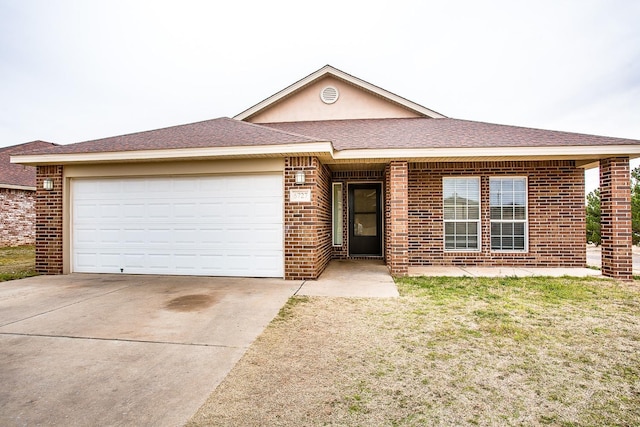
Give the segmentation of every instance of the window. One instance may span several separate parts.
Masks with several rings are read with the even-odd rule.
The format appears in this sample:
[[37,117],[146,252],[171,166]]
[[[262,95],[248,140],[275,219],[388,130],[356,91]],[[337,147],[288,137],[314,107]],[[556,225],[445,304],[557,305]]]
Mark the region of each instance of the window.
[[332,193],[332,224],[333,246],[342,246],[343,238],[343,204],[342,183],[334,183]]
[[445,250],[478,250],[480,246],[480,183],[479,178],[443,178],[443,200],[444,232]]
[[527,182],[525,177],[503,177],[499,178],[490,178],[490,208],[491,230],[491,250],[525,251],[527,246]]

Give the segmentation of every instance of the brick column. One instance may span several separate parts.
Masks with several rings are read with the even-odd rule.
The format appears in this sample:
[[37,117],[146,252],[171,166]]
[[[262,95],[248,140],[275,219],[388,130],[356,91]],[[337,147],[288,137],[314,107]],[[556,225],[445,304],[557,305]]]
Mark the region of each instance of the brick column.
[[[315,157],[293,157],[285,159],[285,192],[284,196],[285,200],[284,232],[285,279],[297,280],[302,279],[316,279],[322,272],[331,258],[332,253],[331,228],[331,177],[327,168]],[[310,201],[291,201],[291,190],[310,190]],[[305,184],[301,185],[295,184],[295,175],[297,171],[305,171]]]
[[[36,271],[41,274],[55,275],[63,273],[63,166],[53,165],[55,166],[37,166],[36,180]],[[53,179],[53,190],[48,190],[43,189],[43,179]]]
[[627,281],[632,281],[632,236],[630,198],[630,173],[628,157],[614,157],[600,160],[601,225],[602,259],[602,274],[614,278]]
[[392,161],[387,168],[387,213],[386,252],[387,265],[392,275],[402,276],[407,274],[408,270],[408,164],[404,161]]

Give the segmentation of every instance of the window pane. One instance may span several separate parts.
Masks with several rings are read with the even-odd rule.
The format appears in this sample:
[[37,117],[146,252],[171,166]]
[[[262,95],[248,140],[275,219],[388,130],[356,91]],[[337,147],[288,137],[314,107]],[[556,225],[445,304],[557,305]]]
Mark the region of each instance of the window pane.
[[503,237],[502,240],[502,249],[509,250],[509,249],[513,249],[513,238],[511,237]]
[[444,219],[447,220],[452,219],[450,220],[455,219],[455,208],[453,207],[449,207],[445,206],[444,209]]
[[520,206],[526,206],[526,194],[524,193],[514,193],[514,204]]
[[510,220],[513,219],[513,207],[509,206],[502,208],[502,218],[506,220]]
[[455,249],[453,238],[452,236],[446,236],[445,239],[445,249]]
[[454,234],[455,227],[455,223],[451,222],[447,222],[446,224],[445,222],[445,234],[451,235]]
[[491,234],[494,235],[500,235],[501,233],[501,223],[492,223],[491,226]]
[[338,246],[342,246],[343,222],[342,193],[342,183],[337,183],[333,185],[333,206],[332,211],[333,219],[333,245]]
[[377,236],[377,214],[370,214],[354,214],[354,236]]
[[472,249],[477,249],[479,244],[479,228],[476,221],[480,216],[479,201],[480,203],[479,184],[479,180],[475,178],[443,178],[443,210],[445,238],[445,249],[457,249],[461,250]]
[[490,198],[491,236],[491,247],[495,250],[525,250],[526,242],[526,222],[516,222],[513,220],[527,221],[527,205],[526,178],[490,178]]
[[490,209],[490,213],[492,221],[493,220],[498,220],[502,219],[501,212],[502,212],[500,207],[496,207],[492,206]]
[[443,181],[443,196],[445,200],[452,197],[455,192],[455,180],[445,178]]
[[513,226],[515,235],[524,236],[525,232],[525,224],[523,223],[514,223]]
[[515,237],[514,240],[514,248],[512,249],[519,250],[524,250],[525,248],[525,241],[524,237]]
[[377,200],[377,193],[375,189],[354,189],[354,211],[357,213],[371,213],[376,212]]
[[468,218],[466,219],[479,219],[479,207],[477,206],[470,206],[468,209]]

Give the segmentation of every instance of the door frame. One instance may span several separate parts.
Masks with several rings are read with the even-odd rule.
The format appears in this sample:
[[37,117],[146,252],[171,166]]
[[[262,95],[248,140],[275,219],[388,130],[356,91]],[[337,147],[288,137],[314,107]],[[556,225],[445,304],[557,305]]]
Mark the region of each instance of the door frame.
[[[385,194],[384,181],[377,180],[363,181],[346,181],[346,187],[345,198],[346,204],[347,220],[345,225],[347,228],[346,237],[347,253],[347,257],[352,258],[384,258],[385,254]],[[351,244],[352,217],[350,193],[351,195],[350,186],[366,185],[370,185],[372,184],[379,185],[380,191],[379,222],[380,220],[380,254],[376,255],[358,254],[351,255]]]

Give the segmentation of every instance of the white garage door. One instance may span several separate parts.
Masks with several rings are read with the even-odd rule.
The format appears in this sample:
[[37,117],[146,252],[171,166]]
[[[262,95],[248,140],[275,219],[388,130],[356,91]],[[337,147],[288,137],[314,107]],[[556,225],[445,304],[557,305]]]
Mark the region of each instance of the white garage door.
[[108,179],[78,179],[72,181],[72,238],[73,272],[154,274],[267,277],[283,277],[283,183],[281,173],[255,175]]

